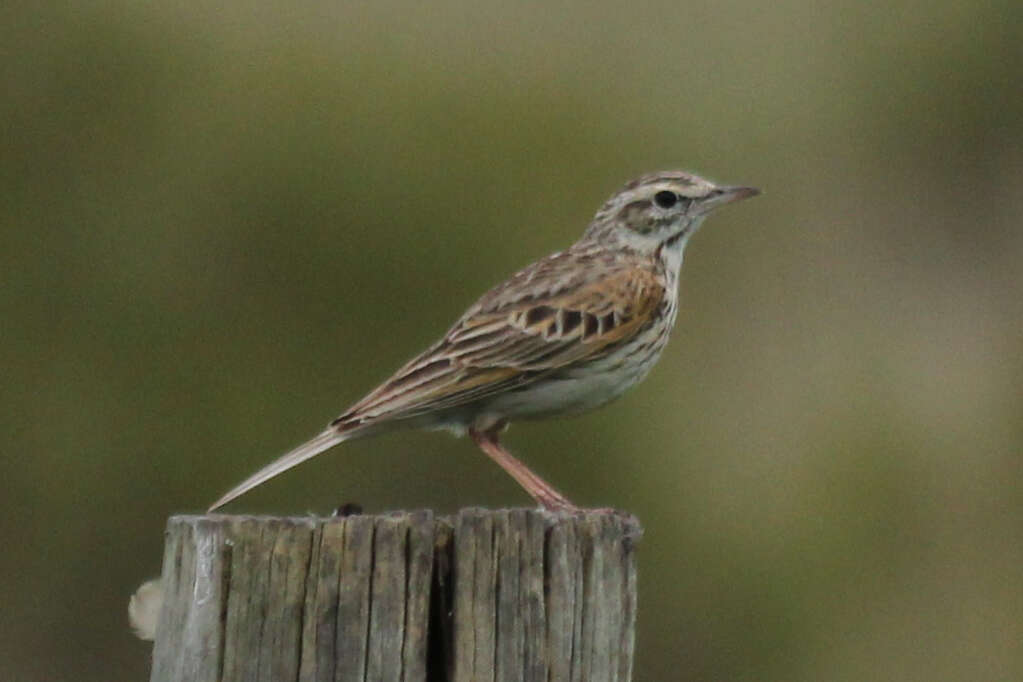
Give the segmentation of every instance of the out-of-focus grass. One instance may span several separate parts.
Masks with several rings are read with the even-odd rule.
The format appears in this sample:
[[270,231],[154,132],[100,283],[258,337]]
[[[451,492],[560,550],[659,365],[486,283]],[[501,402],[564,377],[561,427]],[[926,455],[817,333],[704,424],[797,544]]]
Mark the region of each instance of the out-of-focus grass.
[[[798,5],[629,6],[605,2],[558,8],[537,4],[291,4],[265,1],[227,7],[220,3],[63,3],[2,9],[0,255],[5,445],[0,668],[5,679],[135,680],[147,675],[148,651],[130,636],[124,610],[133,587],[159,570],[162,522],[169,513],[200,509],[241,476],[312,432],[434,337],[482,291],[516,268],[575,239],[599,203],[631,174],[681,166],[766,189],[764,196],[716,215],[688,252],[678,329],[661,365],[643,386],[600,414],[515,428],[508,442],[580,503],[631,508],[645,521],[636,679],[1013,679],[1023,674],[1019,652],[1023,421],[1021,414],[1023,104],[1017,95],[1019,8],[1007,2]],[[370,509],[525,504],[522,494],[468,444],[438,434],[403,434],[347,446],[250,495],[238,509],[300,513],[355,499]]]

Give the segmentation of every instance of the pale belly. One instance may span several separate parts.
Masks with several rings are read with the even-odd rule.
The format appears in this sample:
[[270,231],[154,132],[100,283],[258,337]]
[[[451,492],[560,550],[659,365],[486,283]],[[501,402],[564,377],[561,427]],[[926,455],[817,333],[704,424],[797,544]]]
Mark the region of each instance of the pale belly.
[[597,408],[615,399],[643,378],[645,373],[632,372],[624,374],[594,376],[590,375],[566,376],[536,384],[527,389],[506,393],[487,406],[486,412],[509,419],[526,419],[577,413]]
[[505,420],[534,419],[584,412],[601,406],[615,399],[644,378],[656,363],[664,346],[660,343],[631,357],[611,356],[586,367],[562,371],[522,389],[501,394],[488,403],[477,417],[478,423],[496,422]]

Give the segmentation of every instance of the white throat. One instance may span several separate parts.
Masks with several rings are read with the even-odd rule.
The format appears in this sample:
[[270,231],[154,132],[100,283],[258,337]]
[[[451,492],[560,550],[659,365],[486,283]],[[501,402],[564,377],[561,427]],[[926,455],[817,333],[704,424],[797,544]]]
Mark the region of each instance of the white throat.
[[702,222],[702,216],[693,221],[684,235],[676,239],[668,241],[661,249],[661,257],[673,285],[677,284],[681,267],[683,262],[684,252],[689,240],[698,229]]

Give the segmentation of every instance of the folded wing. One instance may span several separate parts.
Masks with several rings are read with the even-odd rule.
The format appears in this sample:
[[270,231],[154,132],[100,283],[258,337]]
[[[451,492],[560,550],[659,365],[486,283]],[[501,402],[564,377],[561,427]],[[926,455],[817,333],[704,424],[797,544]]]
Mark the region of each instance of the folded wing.
[[565,252],[536,263],[480,298],[438,343],[403,367],[391,378],[332,423],[337,428],[349,428],[387,419],[404,419],[473,402],[502,391],[529,384],[549,373],[601,358],[629,340],[652,322],[665,295],[664,283],[653,266],[645,267],[626,261],[580,263],[581,255]]

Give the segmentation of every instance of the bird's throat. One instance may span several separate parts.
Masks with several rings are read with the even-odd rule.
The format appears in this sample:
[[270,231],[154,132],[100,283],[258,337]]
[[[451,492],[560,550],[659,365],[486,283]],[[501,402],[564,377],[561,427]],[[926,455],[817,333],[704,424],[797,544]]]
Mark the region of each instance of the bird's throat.
[[689,225],[676,234],[670,237],[662,243],[662,249],[667,250],[671,250],[677,248],[680,250],[684,248],[685,243],[691,233],[692,229]]
[[676,284],[683,260],[684,251],[693,230],[691,225],[665,240],[658,248],[656,253],[657,257],[661,262],[672,284]]

